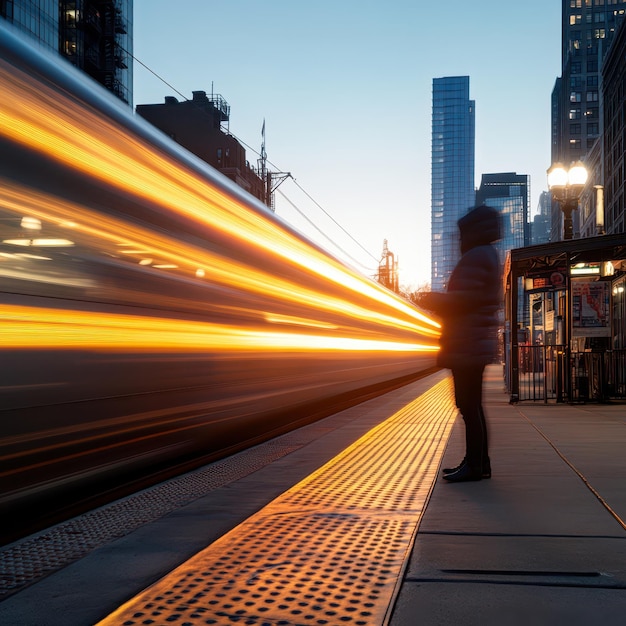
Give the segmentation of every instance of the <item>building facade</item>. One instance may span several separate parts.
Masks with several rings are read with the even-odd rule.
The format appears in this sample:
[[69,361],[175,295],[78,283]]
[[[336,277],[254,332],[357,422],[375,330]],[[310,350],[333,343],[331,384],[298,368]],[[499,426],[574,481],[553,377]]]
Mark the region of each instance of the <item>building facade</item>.
[[229,123],[230,107],[221,95],[213,94],[208,97],[205,91],[194,91],[191,100],[178,101],[173,95],[166,97],[164,103],[137,105],[136,112],[179,144],[218,170],[261,201],[266,202],[266,191],[264,181],[247,161],[244,147],[231,135],[222,131],[222,124]]
[[626,31],[625,20],[619,29],[603,66],[602,94],[604,129],[602,147],[603,175],[604,192],[603,196],[602,227],[607,234],[625,233],[626,213],[626,160],[624,154],[625,147],[626,115],[624,104],[626,96]]
[[600,90],[602,62],[618,26],[626,10],[626,0],[562,0],[562,40],[560,85],[554,89],[558,91],[558,102],[556,126],[557,132],[552,145],[552,161],[567,164],[583,159],[601,134]]
[[16,28],[32,37],[42,45],[65,58],[71,63],[103,85],[124,102],[132,106],[133,73],[132,68],[132,24],[133,0],[0,0],[0,16],[13,24]]
[[431,288],[436,291],[445,289],[449,277],[460,257],[457,220],[475,205],[475,102],[469,98],[470,81],[468,76],[433,78],[432,109],[431,179]]
[[499,210],[502,220],[502,239],[495,244],[499,252],[501,261],[503,264],[507,252],[512,249],[524,247],[530,244],[530,226],[528,221],[529,209],[529,176],[512,173],[482,174],[480,187],[476,192],[476,205],[486,204]]

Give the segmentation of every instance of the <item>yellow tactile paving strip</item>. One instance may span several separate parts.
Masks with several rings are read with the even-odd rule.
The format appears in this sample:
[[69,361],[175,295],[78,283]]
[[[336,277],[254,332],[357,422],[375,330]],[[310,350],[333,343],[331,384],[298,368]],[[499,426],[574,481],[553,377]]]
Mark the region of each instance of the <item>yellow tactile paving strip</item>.
[[387,419],[314,473],[100,622],[100,626],[135,626],[176,624],[180,626],[248,624],[258,626],[335,626],[345,624],[360,626],[379,626],[387,620],[419,524],[436,477],[436,473],[456,415],[451,379],[447,377]]

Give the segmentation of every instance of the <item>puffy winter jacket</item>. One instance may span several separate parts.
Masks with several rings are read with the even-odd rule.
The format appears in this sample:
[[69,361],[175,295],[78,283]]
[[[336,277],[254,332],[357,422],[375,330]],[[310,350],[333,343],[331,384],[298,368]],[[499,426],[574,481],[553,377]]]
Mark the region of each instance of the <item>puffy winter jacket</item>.
[[458,221],[462,256],[452,273],[445,293],[433,292],[424,294],[417,304],[441,317],[443,329],[440,341],[439,366],[450,368],[465,366],[484,365],[493,362],[497,345],[497,312],[501,304],[501,271],[498,254],[492,243],[500,239],[501,233],[500,215],[496,209],[486,206],[481,206],[472,210]]

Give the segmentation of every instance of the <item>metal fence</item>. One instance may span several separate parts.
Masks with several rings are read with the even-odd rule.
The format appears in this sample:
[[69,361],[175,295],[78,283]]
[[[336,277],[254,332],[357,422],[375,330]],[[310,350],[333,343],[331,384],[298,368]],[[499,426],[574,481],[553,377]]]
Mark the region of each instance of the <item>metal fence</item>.
[[617,350],[598,352],[571,352],[564,346],[518,346],[519,362],[519,400],[570,402],[608,402],[613,399],[626,399],[626,350]]

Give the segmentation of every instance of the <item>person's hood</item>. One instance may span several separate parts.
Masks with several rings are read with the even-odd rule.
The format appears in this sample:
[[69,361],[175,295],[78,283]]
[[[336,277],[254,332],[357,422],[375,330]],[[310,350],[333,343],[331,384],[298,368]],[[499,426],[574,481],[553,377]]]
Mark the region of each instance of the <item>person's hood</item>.
[[473,248],[478,246],[491,244],[501,238],[501,217],[497,209],[484,205],[482,205],[473,209],[458,220],[458,225],[460,236],[461,248],[462,254]]

